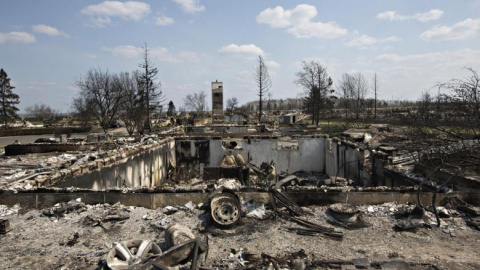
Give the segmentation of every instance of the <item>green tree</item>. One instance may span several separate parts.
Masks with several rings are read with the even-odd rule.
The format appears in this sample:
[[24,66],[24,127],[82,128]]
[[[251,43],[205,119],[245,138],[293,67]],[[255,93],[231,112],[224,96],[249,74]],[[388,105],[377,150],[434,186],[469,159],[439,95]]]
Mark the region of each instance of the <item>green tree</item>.
[[19,109],[15,105],[19,104],[19,96],[11,91],[16,87],[10,86],[10,79],[7,74],[3,69],[0,69],[0,103],[1,101],[0,114],[1,120],[4,124],[4,128],[8,128],[8,122],[18,118],[17,112]]

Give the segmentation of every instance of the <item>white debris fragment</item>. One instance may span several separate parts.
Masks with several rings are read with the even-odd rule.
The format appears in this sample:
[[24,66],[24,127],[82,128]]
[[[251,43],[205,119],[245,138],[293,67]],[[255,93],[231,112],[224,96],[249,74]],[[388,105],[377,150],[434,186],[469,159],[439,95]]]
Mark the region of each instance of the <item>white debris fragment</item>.
[[239,190],[241,187],[241,183],[235,179],[227,179],[221,178],[223,179],[219,179],[216,185],[216,187],[217,189],[221,187],[226,188],[232,190]]
[[185,203],[185,207],[192,211],[195,209],[196,205],[192,203],[194,202],[190,201],[186,204]]
[[19,204],[15,204],[13,207],[9,207],[5,205],[0,205],[0,217],[6,217],[11,215],[18,214],[18,213],[21,208]]
[[374,211],[374,210],[373,206],[369,206],[367,209],[367,210],[369,213],[373,213]]
[[142,216],[142,219],[145,220],[152,220],[154,217],[153,216],[149,214],[146,214]]
[[373,137],[369,133],[365,133],[364,136],[364,143],[366,143],[370,142]]
[[56,157],[51,157],[47,159],[46,162],[48,164],[54,164],[59,162],[59,159]]
[[167,215],[170,215],[175,213],[179,210],[175,207],[171,206],[167,206],[162,210],[164,210],[163,213]]
[[21,178],[21,177],[26,175],[28,171],[19,169],[14,169],[16,170],[10,170],[4,173],[3,178],[8,181],[14,181]]
[[264,204],[253,204],[247,203],[246,206],[248,212],[246,216],[252,218],[256,218],[261,219],[265,217],[266,211]]

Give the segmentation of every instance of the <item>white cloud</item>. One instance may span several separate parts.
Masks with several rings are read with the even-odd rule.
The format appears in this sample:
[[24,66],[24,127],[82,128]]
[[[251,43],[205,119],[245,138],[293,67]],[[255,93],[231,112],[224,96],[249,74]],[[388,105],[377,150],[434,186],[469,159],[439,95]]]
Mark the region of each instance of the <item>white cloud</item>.
[[102,49],[110,52],[115,56],[120,56],[126,58],[138,58],[143,52],[142,48],[140,47],[133,46],[129,45],[124,45],[126,46],[119,46],[111,48],[107,47],[103,47]]
[[13,31],[15,32],[3,33],[0,32],[0,44],[8,42],[21,43],[33,43],[36,41],[35,36],[29,33],[23,32],[17,32]]
[[423,22],[433,21],[438,19],[443,16],[444,12],[441,10],[437,9],[433,9],[425,13],[418,13],[415,15],[414,16],[418,21]]
[[374,59],[375,62],[393,62],[391,63],[427,64],[427,62],[431,63],[440,62],[446,63],[451,62],[462,63],[460,62],[470,63],[475,61],[480,58],[480,50],[464,49],[463,50],[453,51],[446,51],[430,53],[400,56],[396,54],[383,54],[376,57]]
[[185,12],[195,14],[193,13],[202,12],[206,9],[205,6],[201,5],[199,0],[172,0],[175,2],[180,5],[181,9]]
[[31,27],[33,32],[44,34],[51,36],[60,36],[69,37],[67,34],[53,27],[43,24],[39,24],[37,25],[32,25]]
[[473,19],[469,18],[465,20],[457,23],[456,23],[451,26],[436,26],[424,32],[419,37],[424,40],[462,40],[474,37],[480,28],[480,19]]
[[408,19],[406,16],[402,16],[397,14],[396,11],[387,11],[380,13],[377,15],[377,19],[384,20],[396,21],[400,21]]
[[155,24],[161,26],[163,26],[170,25],[174,23],[174,19],[170,17],[164,16],[158,16],[156,19]]
[[[258,56],[262,56],[266,65],[270,69],[277,69],[281,67],[279,63],[271,59],[268,59],[268,54],[263,50],[259,47],[253,44],[243,44],[245,45],[230,44],[219,49],[219,53],[229,54],[238,57],[247,62],[252,63],[258,63]],[[270,70],[270,75],[274,76],[276,74]]]
[[102,27],[110,23],[112,17],[117,17],[127,21],[137,21],[141,20],[145,16],[150,13],[150,5],[144,2],[132,1],[123,2],[115,1],[105,1],[101,3],[94,5],[90,5],[85,8],[81,11],[82,14],[90,16],[91,23],[93,26]]
[[[188,62],[200,62],[200,56],[198,53],[190,51],[184,51],[172,52],[168,49],[163,47],[157,47],[153,48],[149,48],[149,55],[154,61],[163,62],[175,63]],[[139,58],[143,55],[144,51],[143,47],[139,47],[128,45],[109,48],[111,47],[103,47],[102,49],[111,53],[115,56],[118,56],[130,59]]]
[[227,53],[245,54],[250,55],[260,55],[264,56],[266,54],[265,53],[262,49],[257,46],[253,44],[238,45],[236,44],[230,44],[230,45],[222,47],[218,52]]
[[151,48],[149,52],[150,56],[155,60],[161,62],[177,63],[182,62],[182,59],[178,56],[173,53],[170,52],[167,48],[161,47],[157,47],[155,48]]
[[478,59],[480,59],[480,50],[468,49],[445,51],[434,52],[419,54],[402,55],[394,54],[382,54],[376,57],[371,61],[367,61],[363,64],[367,69],[376,70],[379,75],[383,93],[388,93],[389,99],[391,94],[401,95],[403,98],[414,99],[419,96],[420,91],[434,87],[437,83],[447,81],[452,78],[458,78],[464,76],[463,71],[463,67],[478,67]]
[[323,23],[319,22],[304,22],[306,23],[299,24],[291,28],[287,29],[288,32],[294,35],[299,38],[323,38],[330,39],[337,38],[346,34],[347,30],[340,27],[334,22]]
[[287,32],[299,38],[336,38],[346,34],[347,30],[339,26],[334,22],[314,22],[311,20],[317,16],[317,10],[315,6],[305,4],[301,4],[292,9],[286,10],[280,6],[273,8],[268,8],[259,13],[256,19],[258,24],[267,24],[274,28],[287,28]]
[[439,19],[445,13],[441,10],[437,9],[433,9],[429,11],[424,13],[417,13],[413,15],[402,15],[398,14],[396,11],[387,11],[380,13],[377,15],[377,19],[383,20],[398,21],[413,20],[417,20],[421,22],[425,22],[432,21]]
[[360,35],[345,44],[350,47],[365,47],[378,44],[384,43],[397,42],[401,40],[401,39],[396,36],[392,36],[384,38],[377,38],[366,35]]
[[279,68],[282,66],[279,63],[273,60],[270,60],[265,62],[268,67],[271,68]]

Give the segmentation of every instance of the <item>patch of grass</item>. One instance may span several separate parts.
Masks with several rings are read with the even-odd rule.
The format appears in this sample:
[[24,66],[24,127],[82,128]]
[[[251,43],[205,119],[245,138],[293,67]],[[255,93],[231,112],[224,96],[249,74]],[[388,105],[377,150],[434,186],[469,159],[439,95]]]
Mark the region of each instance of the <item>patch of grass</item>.
[[[370,124],[374,124],[373,123],[354,120],[348,119],[349,120],[343,119],[324,119],[320,120],[319,125],[322,129],[321,133],[326,134],[327,134],[331,137],[337,137],[341,134],[340,133],[348,129],[352,128],[356,128],[360,129],[367,128]],[[311,120],[308,124],[313,124]]]

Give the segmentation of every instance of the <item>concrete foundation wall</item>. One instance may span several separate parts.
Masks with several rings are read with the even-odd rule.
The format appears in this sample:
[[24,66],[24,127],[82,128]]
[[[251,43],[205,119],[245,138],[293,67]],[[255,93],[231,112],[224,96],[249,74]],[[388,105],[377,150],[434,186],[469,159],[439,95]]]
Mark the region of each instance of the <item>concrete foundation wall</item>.
[[458,175],[451,175],[453,174],[448,172],[437,170],[436,172],[434,168],[432,168],[419,164],[415,164],[414,171],[415,172],[425,177],[429,177],[439,182],[439,183],[446,184],[450,187],[454,188],[454,190],[465,192],[473,192],[480,189],[480,181],[472,177],[470,178]]
[[370,179],[365,179],[366,176],[361,172],[361,170],[365,161],[365,150],[353,147],[349,145],[344,144],[340,141],[328,139],[327,144],[327,148],[325,152],[326,160],[326,174],[333,176],[337,176],[342,177],[356,181],[360,185],[366,185],[365,181]]
[[91,144],[85,144],[63,143],[51,143],[53,144],[46,143],[44,144],[41,143],[37,144],[12,144],[5,147],[5,156],[23,155],[31,153],[43,153],[58,152],[81,151],[89,151],[95,148],[95,145]]
[[170,140],[156,147],[150,148],[135,155],[123,158],[108,166],[79,175],[67,178],[54,184],[54,186],[61,187],[71,187],[71,186],[96,190],[127,187],[130,188],[151,187],[160,186],[166,179],[169,162],[175,165],[175,142]]
[[[242,149],[226,149],[222,144],[222,140],[218,139],[209,139],[209,152],[207,160],[198,159],[196,164],[193,167],[199,168],[203,166],[212,167],[219,166],[225,155],[230,152],[235,155],[240,154],[246,162],[250,158],[250,162],[258,166],[263,162],[268,162],[273,161],[276,165],[276,170],[292,172],[301,171],[312,171],[321,172],[325,171],[325,138],[298,138],[298,149],[278,149],[278,139],[273,139],[264,138],[260,139],[247,139],[239,140]],[[197,153],[200,149],[196,149],[192,152]],[[178,143],[181,142],[177,140],[177,152],[178,150]],[[187,165],[192,166],[193,161]],[[224,141],[229,141],[229,139],[224,139]],[[181,140],[183,141],[185,145],[185,140]]]
[[[136,193],[92,192],[79,192],[77,193],[8,193],[0,194],[0,204],[10,206],[17,204],[24,208],[39,208],[50,207],[60,202],[65,202],[81,198],[83,203],[90,204],[106,203],[113,204],[119,202],[128,206],[136,206],[154,209],[167,206],[184,205],[190,201],[196,204],[203,203],[207,203],[209,194],[200,192],[194,193]],[[309,205],[328,205],[334,203],[345,203],[347,200],[351,205],[380,204],[394,201],[400,203],[413,203],[417,202],[417,192],[404,193],[396,192],[356,192],[344,193],[338,192],[326,193],[322,191],[292,191],[283,193],[299,204],[304,206]],[[242,197],[245,202],[262,203],[269,204],[269,196],[267,192],[238,192],[237,194]],[[478,205],[479,194],[475,193],[459,193],[455,194],[437,194],[437,201],[441,201],[447,196],[455,196],[471,204]],[[424,193],[420,197],[421,202],[426,204],[431,203],[433,193]]]
[[243,141],[243,150],[238,151],[246,161],[249,156],[252,163],[260,167],[262,162],[268,162],[273,161],[276,165],[277,172],[284,171],[291,173],[298,171],[306,171],[325,172],[325,160],[326,138],[298,138],[298,149],[284,149],[278,148],[278,139],[268,139],[250,140],[249,144],[247,139]]
[[51,128],[30,128],[26,129],[24,128],[18,129],[14,129],[0,130],[0,137],[13,136],[35,135],[50,134],[61,134],[82,133],[90,132],[92,127],[53,127]]
[[[242,139],[200,138],[183,139],[176,140],[177,158],[189,154],[189,158],[183,160],[185,164],[178,164],[181,166],[186,166],[196,168],[201,170],[202,166],[213,167],[219,166],[223,159],[228,153],[239,154],[247,161],[258,166],[265,162],[270,163],[272,160],[276,165],[276,172],[285,171],[291,173],[299,171],[316,172],[322,172],[333,176],[339,171],[338,176],[360,181],[361,170],[364,163],[364,151],[356,148],[350,145],[345,145],[338,141],[333,141],[327,137],[319,136],[321,137],[296,137],[293,141],[298,141],[298,147],[283,148],[278,145],[281,140],[274,138],[246,138]],[[195,146],[195,141],[208,141],[208,155],[201,152],[206,150],[202,150]],[[227,149],[221,144],[224,142],[228,145],[229,141],[234,141],[238,142],[241,149]]]
[[205,164],[205,166],[219,166],[223,159],[227,151],[223,148],[222,144],[222,140],[210,140],[209,151],[210,151],[209,164]]
[[233,139],[205,137],[201,138],[181,139],[174,140],[170,139],[155,147],[149,147],[135,154],[124,157],[117,157],[115,162],[86,172],[70,175],[59,181],[55,181],[52,185],[60,187],[76,187],[97,190],[128,187],[129,188],[154,187],[162,185],[166,178],[169,162],[175,165],[197,169],[201,172],[204,167],[212,167],[219,166],[225,155],[229,152],[242,155],[245,160],[259,166],[264,162],[275,162],[277,173],[282,171],[290,173],[301,171],[326,173],[333,176],[338,172],[338,176],[354,180],[359,184],[364,185],[360,180],[366,177],[361,175],[364,161],[364,151],[338,141],[333,141],[327,137],[321,136],[314,137],[296,137],[289,141],[282,141],[276,138],[251,138],[235,139],[240,149],[231,150],[222,146]]

